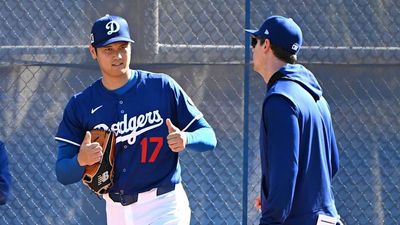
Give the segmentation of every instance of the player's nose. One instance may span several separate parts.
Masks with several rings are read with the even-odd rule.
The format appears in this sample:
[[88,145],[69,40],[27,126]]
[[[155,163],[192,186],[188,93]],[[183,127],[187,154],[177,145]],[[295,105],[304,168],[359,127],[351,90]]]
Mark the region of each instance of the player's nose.
[[119,52],[117,52],[116,57],[118,59],[122,59],[122,54]]

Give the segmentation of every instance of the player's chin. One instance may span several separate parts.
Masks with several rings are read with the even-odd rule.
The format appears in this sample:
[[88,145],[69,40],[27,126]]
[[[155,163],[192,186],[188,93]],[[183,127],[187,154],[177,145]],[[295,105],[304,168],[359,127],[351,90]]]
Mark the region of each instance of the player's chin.
[[257,69],[255,65],[253,63],[253,71],[257,72]]

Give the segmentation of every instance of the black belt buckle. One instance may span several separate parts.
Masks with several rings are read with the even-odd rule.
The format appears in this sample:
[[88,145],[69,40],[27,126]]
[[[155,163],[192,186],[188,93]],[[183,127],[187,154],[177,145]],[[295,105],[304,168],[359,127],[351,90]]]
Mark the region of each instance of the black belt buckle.
[[175,190],[175,184],[170,184],[172,185],[169,185],[157,188],[157,196],[165,194],[174,190]]
[[[111,192],[110,191],[109,196],[114,202],[118,202],[122,204],[120,205],[126,206],[134,203],[138,201],[138,194],[123,194],[116,192]],[[175,184],[170,184],[172,185],[169,185],[157,188],[157,193],[156,191],[157,196],[159,196],[175,190]]]
[[138,194],[128,195],[126,195],[118,193],[109,193],[110,198],[115,202],[118,202],[122,204],[120,205],[126,206],[134,203],[137,202],[138,198]]

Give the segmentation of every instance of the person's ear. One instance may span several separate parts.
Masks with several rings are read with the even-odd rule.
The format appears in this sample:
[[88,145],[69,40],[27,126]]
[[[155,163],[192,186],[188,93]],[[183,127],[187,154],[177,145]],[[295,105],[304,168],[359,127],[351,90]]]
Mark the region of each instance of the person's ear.
[[269,39],[265,39],[264,44],[263,42],[262,46],[264,50],[264,52],[267,52],[271,47],[271,43]]
[[97,56],[96,49],[91,45],[89,45],[89,50],[93,59],[96,60],[97,60]]

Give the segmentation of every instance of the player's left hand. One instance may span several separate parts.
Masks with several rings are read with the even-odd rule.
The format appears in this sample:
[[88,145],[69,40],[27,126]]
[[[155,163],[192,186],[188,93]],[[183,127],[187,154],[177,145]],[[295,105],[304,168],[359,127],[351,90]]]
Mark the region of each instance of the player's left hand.
[[255,207],[260,213],[261,211],[261,196],[257,196],[255,200],[254,208]]
[[186,133],[181,131],[180,129],[173,125],[170,119],[166,119],[166,124],[168,128],[168,132],[169,134],[167,137],[167,141],[169,146],[172,151],[176,152],[180,152],[184,150],[186,146],[187,140]]

